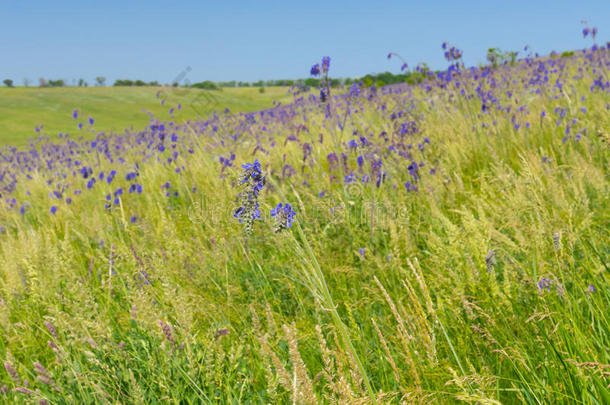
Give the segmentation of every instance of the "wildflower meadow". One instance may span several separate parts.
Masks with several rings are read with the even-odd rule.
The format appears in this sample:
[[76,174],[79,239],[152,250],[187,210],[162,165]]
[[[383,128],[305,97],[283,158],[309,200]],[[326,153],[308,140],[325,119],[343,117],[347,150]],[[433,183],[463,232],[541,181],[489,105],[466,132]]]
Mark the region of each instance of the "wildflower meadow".
[[345,403],[610,404],[610,81],[610,45],[601,43],[596,29],[586,27],[582,34],[590,41],[585,49],[540,56],[527,49],[512,61],[465,67],[458,44],[438,44],[448,67],[436,72],[419,65],[411,68],[395,53],[387,56],[419,79],[412,83],[330,86],[335,60],[325,55],[302,70],[321,81],[318,89],[290,91],[290,100],[256,112],[216,111],[205,119],[186,118],[183,105],[166,103],[162,93],[156,99],[168,119],[150,113],[148,125],[119,132],[97,131],[96,115],[76,104],[61,139],[48,137],[42,128],[38,139],[23,147],[5,147],[0,154],[0,352],[5,371],[0,373],[0,402],[43,404]]

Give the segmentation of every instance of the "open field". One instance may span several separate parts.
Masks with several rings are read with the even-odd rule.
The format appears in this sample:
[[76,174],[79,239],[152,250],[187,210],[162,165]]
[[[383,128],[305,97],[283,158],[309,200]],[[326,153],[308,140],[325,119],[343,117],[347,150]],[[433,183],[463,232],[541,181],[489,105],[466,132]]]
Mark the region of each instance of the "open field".
[[[44,121],[31,106],[38,97],[65,95],[59,102],[35,101],[47,109],[48,128],[74,127],[73,107],[96,118],[95,128],[121,128],[132,123],[138,130],[118,135],[88,133],[87,142],[36,143],[30,151],[4,152],[0,161],[0,351],[6,372],[0,374],[0,399],[8,403],[223,403],[353,403],[610,404],[610,85],[607,81],[610,56],[605,48],[576,52],[574,57],[519,60],[514,66],[468,70],[452,59],[451,68],[417,86],[400,85],[374,91],[353,86],[349,95],[331,94],[327,103],[314,96],[261,113],[225,114],[183,125],[166,121],[167,109],[191,97],[174,98],[161,107],[154,103],[154,90],[106,89],[74,90],[2,89],[2,100],[11,90],[20,95],[19,128]],[[247,102],[228,90],[217,93],[245,111],[282,93],[270,88],[261,98],[254,88]],[[158,121],[140,117],[142,104],[160,115]],[[2,128],[9,128],[11,119],[3,118]]]
[[[179,103],[183,108],[175,113],[177,122],[206,116],[213,111],[223,111],[226,107],[235,112],[244,112],[273,107],[273,101],[286,102],[292,99],[288,92],[289,88],[279,87],[268,87],[262,95],[257,88],[225,88],[219,91],[165,87],[89,87],[85,88],[71,87],[55,88],[21,87],[11,88],[1,87],[0,92],[0,145],[25,146],[30,139],[38,136],[35,128],[42,124],[44,134],[56,140],[59,133],[69,133],[75,136],[79,136],[77,125],[72,118],[72,111],[78,107],[85,119],[90,116],[95,119],[95,131],[110,131],[121,132],[126,128],[140,129],[148,123],[149,117],[144,111],[149,111],[159,118],[170,119],[168,112],[170,104],[175,108]],[[84,136],[90,137],[90,132],[83,131]],[[165,98],[165,105],[160,104]],[[159,91],[159,98],[155,97]]]

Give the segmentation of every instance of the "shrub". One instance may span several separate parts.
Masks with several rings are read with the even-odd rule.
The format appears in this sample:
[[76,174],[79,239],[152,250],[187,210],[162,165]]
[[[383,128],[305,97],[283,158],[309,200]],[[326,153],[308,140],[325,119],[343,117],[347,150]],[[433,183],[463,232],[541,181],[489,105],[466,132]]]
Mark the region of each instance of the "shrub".
[[64,80],[60,79],[56,79],[58,80],[49,80],[48,82],[48,86],[51,87],[63,87],[65,84]]
[[207,80],[206,81],[200,82],[195,83],[190,86],[193,88],[195,88],[207,90],[220,90],[220,87],[215,83],[211,81]]

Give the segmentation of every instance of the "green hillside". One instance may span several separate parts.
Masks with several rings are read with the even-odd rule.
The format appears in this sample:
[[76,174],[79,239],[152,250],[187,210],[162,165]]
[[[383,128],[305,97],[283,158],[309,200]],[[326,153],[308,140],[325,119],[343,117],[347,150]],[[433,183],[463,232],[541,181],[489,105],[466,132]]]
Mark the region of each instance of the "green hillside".
[[[213,111],[222,111],[227,108],[234,112],[255,111],[273,106],[273,101],[287,102],[293,98],[288,93],[289,87],[275,87],[265,88],[265,93],[260,93],[258,88],[225,88],[220,91],[163,87],[69,87],[57,88],[20,87],[16,88],[0,88],[0,145],[25,146],[30,138],[38,135],[34,128],[39,125],[43,125],[42,133],[54,138],[61,132],[75,134],[79,131],[72,117],[73,110],[78,108],[85,122],[90,115],[95,120],[94,129],[98,131],[120,131],[129,127],[139,128],[147,124],[149,117],[145,112],[150,110],[157,118],[170,119],[169,109],[181,103],[182,109],[175,112],[176,121],[180,122],[206,115]],[[91,132],[83,131],[86,136],[92,136]],[[165,104],[160,103],[165,98]],[[159,91],[159,98],[155,97]]]

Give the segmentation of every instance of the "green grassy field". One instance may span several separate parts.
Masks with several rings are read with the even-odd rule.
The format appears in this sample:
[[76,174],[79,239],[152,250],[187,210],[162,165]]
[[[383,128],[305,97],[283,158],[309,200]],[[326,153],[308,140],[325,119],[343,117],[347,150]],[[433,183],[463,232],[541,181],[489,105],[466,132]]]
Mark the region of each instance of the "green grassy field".
[[[607,92],[591,89],[591,66],[602,58],[597,55],[500,69],[472,78],[466,73],[449,83],[434,81],[398,94],[363,93],[340,102],[299,106],[264,117],[221,117],[210,125],[196,124],[180,129],[154,127],[142,135],[98,139],[96,145],[41,146],[42,154],[3,156],[0,227],[0,353],[6,372],[0,373],[0,400],[5,403],[100,404],[243,404],[373,404],[610,404],[610,136]],[[91,114],[110,127],[114,116],[101,110],[113,104],[117,114],[133,101],[117,103],[117,94],[131,94],[132,89],[85,89],[82,94],[110,93]],[[275,234],[283,219],[269,212],[280,202],[292,204],[297,222]],[[72,126],[71,109],[87,101],[71,97],[54,126]],[[479,85],[498,99],[485,108],[474,90]],[[250,90],[248,108],[274,94]],[[550,80],[529,84],[542,68],[547,69]],[[260,175],[241,166],[257,159],[261,164]],[[154,97],[154,90],[142,88],[142,100]],[[134,104],[119,127],[140,108]],[[251,234],[245,230],[250,218],[254,224]]]
[[[0,145],[23,146],[27,144],[29,139],[38,136],[34,128],[42,123],[44,134],[55,139],[60,132],[77,135],[79,131],[72,117],[72,111],[78,107],[85,118],[92,116],[95,120],[95,131],[119,131],[131,127],[138,129],[144,127],[150,120],[144,110],[152,112],[159,119],[170,119],[168,109],[182,103],[182,111],[175,114],[177,122],[203,117],[213,111],[222,111],[227,107],[233,112],[245,112],[259,110],[273,106],[273,101],[288,102],[293,98],[287,94],[289,88],[273,87],[265,88],[265,93],[259,93],[258,88],[225,88],[221,91],[162,87],[98,87],[76,88],[72,87],[56,88],[19,87],[13,88],[1,87],[0,92]],[[162,92],[159,99],[155,98],[158,91]],[[166,99],[165,106],[160,103],[162,98]],[[89,132],[84,132],[85,136],[91,136]]]

